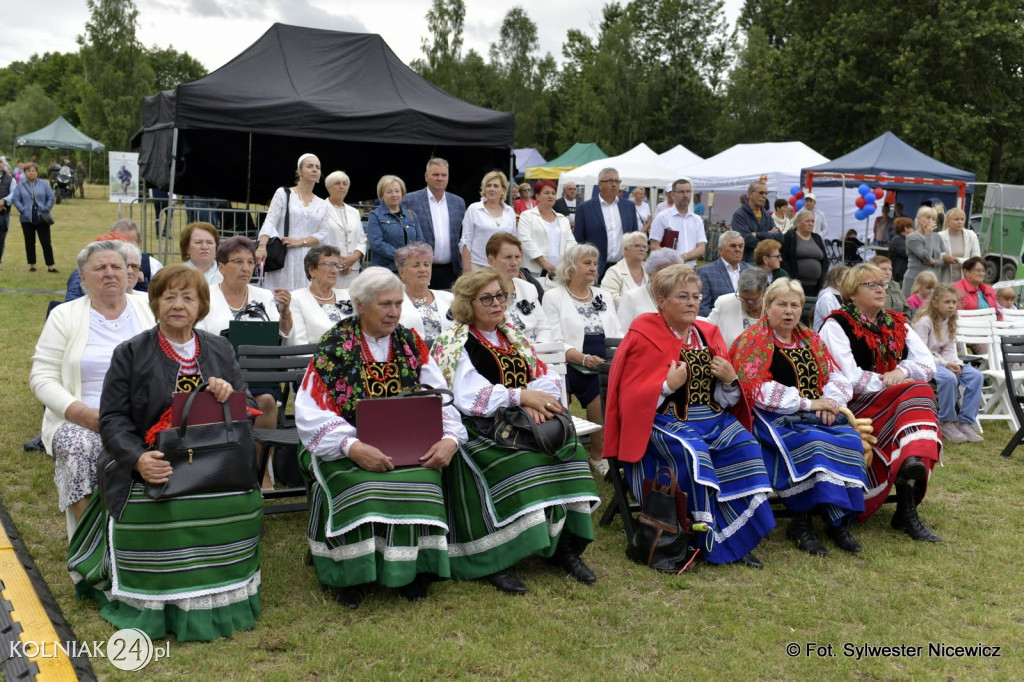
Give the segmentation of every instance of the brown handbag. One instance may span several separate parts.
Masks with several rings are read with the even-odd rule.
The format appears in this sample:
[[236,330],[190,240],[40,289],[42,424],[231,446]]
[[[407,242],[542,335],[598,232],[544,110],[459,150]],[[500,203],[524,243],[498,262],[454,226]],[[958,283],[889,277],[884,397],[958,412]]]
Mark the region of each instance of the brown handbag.
[[[644,479],[642,507],[637,520],[637,527],[627,546],[626,553],[629,558],[659,571],[678,573],[684,568],[697,549],[695,545],[687,509],[687,494],[680,490],[674,474],[666,467],[660,467],[652,479]],[[668,480],[667,484],[658,483],[664,474]]]

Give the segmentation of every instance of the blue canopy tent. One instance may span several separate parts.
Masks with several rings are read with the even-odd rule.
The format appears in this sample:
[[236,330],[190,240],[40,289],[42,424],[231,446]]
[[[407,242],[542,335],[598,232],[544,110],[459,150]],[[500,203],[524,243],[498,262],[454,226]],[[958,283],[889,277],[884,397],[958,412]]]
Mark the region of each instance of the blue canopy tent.
[[515,158],[516,172],[516,178],[520,180],[524,177],[526,167],[545,165],[546,161],[542,155],[534,148],[513,149]]
[[969,215],[969,206],[976,175],[940,162],[901,140],[892,131],[887,132],[850,153],[823,164],[803,169],[801,173],[806,188],[835,186],[856,187],[863,183],[880,187],[887,191],[896,191],[907,215],[912,216],[921,202],[925,200],[940,199],[947,208],[960,204]]

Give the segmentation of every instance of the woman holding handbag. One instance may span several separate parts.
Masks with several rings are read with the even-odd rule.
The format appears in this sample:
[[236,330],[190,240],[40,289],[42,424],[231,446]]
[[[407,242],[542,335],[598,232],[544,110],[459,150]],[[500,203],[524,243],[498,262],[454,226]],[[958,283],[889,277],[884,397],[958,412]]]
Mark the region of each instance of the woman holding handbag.
[[455,406],[462,415],[470,440],[453,459],[446,476],[446,504],[449,510],[449,551],[452,577],[460,579],[486,578],[499,591],[515,595],[528,591],[513,570],[518,561],[534,554],[547,558],[582,584],[595,583],[596,577],[579,556],[594,537],[591,513],[600,502],[595,483],[589,473],[586,453],[573,434],[565,432],[555,456],[525,448],[506,447],[496,442],[495,418],[510,408],[519,407],[539,425],[568,410],[561,403],[560,377],[543,363],[526,337],[506,319],[506,306],[512,288],[507,280],[489,267],[459,277],[453,288],[452,314],[457,322],[440,336],[431,351],[455,397]]
[[50,227],[54,223],[50,213],[55,201],[53,193],[47,181],[38,178],[38,165],[34,162],[29,162],[23,167],[24,179],[13,191],[12,204],[18,209],[25,241],[26,256],[30,272],[36,272],[36,258],[35,241],[38,236],[44,259],[48,272],[55,273],[59,272],[55,265],[50,236]]
[[697,536],[710,563],[739,563],[757,569],[763,565],[751,552],[776,524],[766,497],[772,490],[758,444],[735,416],[749,417],[722,337],[716,326],[697,320],[703,282],[688,265],[672,265],[658,272],[652,280],[652,293],[659,312],[642,314],[635,319],[614,356],[609,379],[604,457],[617,457],[625,470],[627,481],[636,499],[642,501],[644,480],[655,480],[658,468],[669,467],[687,497],[688,511],[693,520],[708,527]]
[[273,250],[278,244],[270,245],[271,240],[278,240],[285,253],[283,264],[279,269],[265,271],[265,286],[272,290],[280,288],[291,291],[305,285],[304,258],[310,247],[327,242],[327,232],[323,223],[328,203],[312,192],[321,175],[321,163],[315,155],[307,153],[299,156],[296,172],[296,185],[291,188],[282,187],[275,191],[259,234],[259,243],[256,252],[257,263],[266,264],[269,248]]
[[203,382],[221,404],[235,391],[245,392],[246,386],[229,341],[194,328],[209,310],[209,290],[202,272],[179,263],[162,268],[153,278],[148,294],[157,325],[116,348],[101,393],[99,426],[104,449],[98,460],[101,495],[94,495],[78,524],[69,546],[68,565],[79,596],[95,599],[101,616],[119,628],[139,628],[155,640],[173,632],[179,641],[208,641],[253,628],[260,613],[260,542],[262,518],[262,497],[254,475],[248,487],[153,500],[146,486],[159,486],[190,474],[187,466],[172,467],[154,444],[170,426],[173,393],[189,393]]
[[799,321],[805,301],[802,286],[797,280],[779,278],[764,293],[765,318],[742,333],[733,345],[732,352],[741,387],[753,410],[753,433],[760,442],[774,487],[787,508],[794,512],[786,534],[803,551],[815,555],[828,554],[812,530],[811,512],[819,513],[825,521],[827,535],[844,551],[857,554],[862,549],[848,528],[855,515],[864,511],[864,495],[867,485],[863,445],[857,432],[843,419],[836,424],[836,417],[852,396],[852,388],[817,335]]

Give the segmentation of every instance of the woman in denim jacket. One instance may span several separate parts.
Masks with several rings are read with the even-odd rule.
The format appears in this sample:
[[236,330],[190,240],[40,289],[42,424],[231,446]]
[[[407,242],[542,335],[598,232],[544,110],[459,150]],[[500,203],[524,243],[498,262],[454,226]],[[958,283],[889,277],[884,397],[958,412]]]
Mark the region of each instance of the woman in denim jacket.
[[383,204],[370,213],[366,230],[371,252],[371,263],[397,272],[394,258],[396,250],[411,243],[425,241],[424,237],[417,218],[410,210],[401,208],[401,202],[406,193],[406,188],[402,179],[393,175],[384,175],[377,184],[377,196]]

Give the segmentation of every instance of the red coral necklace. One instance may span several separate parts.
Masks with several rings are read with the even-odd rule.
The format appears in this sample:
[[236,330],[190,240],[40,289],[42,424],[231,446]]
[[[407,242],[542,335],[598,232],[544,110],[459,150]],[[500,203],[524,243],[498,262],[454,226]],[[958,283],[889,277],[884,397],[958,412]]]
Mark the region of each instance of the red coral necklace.
[[165,355],[179,364],[181,375],[188,376],[199,374],[198,357],[200,350],[200,340],[198,335],[194,335],[195,343],[195,350],[192,358],[187,358],[179,354],[174,348],[169,339],[164,335],[162,331],[158,330],[158,341],[161,348]]

